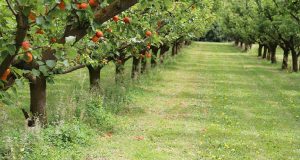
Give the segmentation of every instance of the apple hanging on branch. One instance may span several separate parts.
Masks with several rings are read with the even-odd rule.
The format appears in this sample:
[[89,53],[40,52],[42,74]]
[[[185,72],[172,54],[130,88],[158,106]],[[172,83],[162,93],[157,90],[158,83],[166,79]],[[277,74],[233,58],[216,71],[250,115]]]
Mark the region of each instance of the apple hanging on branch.
[[152,32],[150,31],[146,31],[146,36],[148,37],[152,36]]
[[89,5],[92,7],[97,7],[98,5],[98,4],[97,0],[89,0]]
[[130,19],[129,17],[124,17],[123,21],[125,24],[129,24],[131,20]]
[[119,21],[119,17],[118,16],[114,16],[113,19],[113,21],[118,22]]
[[66,8],[65,2],[63,1],[61,1],[58,5],[59,9],[61,10],[65,10]]
[[31,52],[26,52],[24,56],[24,61],[27,63],[31,63],[33,60],[33,56]]
[[22,49],[26,51],[30,49],[31,45],[30,45],[29,41],[24,41],[23,43],[22,41],[21,47],[22,45]]
[[77,8],[83,10],[87,9],[88,8],[88,4],[86,3],[79,3],[78,5],[77,3]]
[[5,81],[6,79],[7,81],[7,78],[11,72],[9,68],[7,69],[6,69],[4,73],[1,77],[1,80]]
[[101,31],[97,31],[96,34],[97,37],[100,38],[104,36],[103,32]]

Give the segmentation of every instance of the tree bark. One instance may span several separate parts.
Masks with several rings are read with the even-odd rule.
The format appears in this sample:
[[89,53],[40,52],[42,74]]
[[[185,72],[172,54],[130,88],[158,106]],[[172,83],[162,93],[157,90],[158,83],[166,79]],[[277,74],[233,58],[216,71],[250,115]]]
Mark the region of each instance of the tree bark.
[[30,110],[32,114],[35,118],[38,118],[41,124],[44,125],[47,123],[46,104],[46,76],[45,78],[42,74],[41,76],[37,77],[34,79],[30,80]]
[[288,68],[288,60],[289,50],[288,49],[284,49],[283,59],[282,64],[282,69],[284,70]]
[[99,66],[94,68],[95,67],[89,66],[87,66],[87,67],[89,71],[90,87],[91,90],[95,90],[100,88],[100,75],[102,67]]
[[292,54],[292,68],[294,72],[298,72],[299,70],[298,61],[298,57],[297,52],[293,49],[291,50]]
[[124,83],[124,78],[125,78],[124,76],[125,72],[124,74],[125,70],[125,62],[123,61],[119,62],[117,62],[115,66],[116,66],[115,75],[115,81],[117,84]]
[[133,56],[132,67],[131,78],[134,80],[138,79],[139,75],[141,72],[141,58],[136,58],[138,57]]
[[237,46],[239,45],[239,41],[237,40],[235,40],[234,45]]
[[249,48],[250,48],[248,43],[245,43],[244,47],[244,51],[247,52],[248,52]]
[[177,55],[182,47],[182,42],[180,40],[176,45],[176,53]]
[[177,42],[176,40],[173,44],[172,49],[172,56],[175,56],[177,53]]
[[156,60],[158,56],[161,56],[159,55],[158,54],[158,53],[160,49],[160,48],[153,46],[151,48],[152,52],[151,63],[151,67],[156,67],[157,65],[157,61]]
[[274,44],[270,45],[270,59],[272,64],[273,64],[277,63],[276,54],[277,44]]
[[164,63],[164,60],[166,56],[166,54],[169,50],[171,48],[167,45],[165,44],[161,46],[160,58],[160,62],[161,64]]
[[266,60],[267,59],[269,62],[271,59],[271,51],[269,46],[268,49]]
[[187,40],[183,43],[188,46],[191,45],[191,40]]
[[142,58],[141,61],[141,73],[144,74],[146,72],[147,68],[147,59],[146,58]]
[[262,44],[259,44],[258,53],[258,57],[261,57],[262,56],[263,46]]
[[265,44],[263,48],[265,48],[263,50],[263,54],[262,58],[265,59],[267,58],[268,48]]

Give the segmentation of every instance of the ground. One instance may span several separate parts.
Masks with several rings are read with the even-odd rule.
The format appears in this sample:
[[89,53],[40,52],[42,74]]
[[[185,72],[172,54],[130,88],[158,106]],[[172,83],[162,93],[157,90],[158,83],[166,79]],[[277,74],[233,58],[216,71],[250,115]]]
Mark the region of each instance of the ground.
[[[102,134],[94,138],[93,144],[78,152],[86,155],[86,159],[133,160],[184,159],[188,160],[197,159],[224,159],[228,160],[237,159],[279,159],[300,159],[300,87],[299,83],[300,77],[299,73],[291,73],[280,70],[280,63],[273,65],[266,61],[256,57],[256,47],[249,53],[242,52],[228,43],[200,43],[194,42],[191,46],[184,48],[176,58],[170,60],[166,65],[162,65],[144,76],[140,80],[124,90],[130,101],[126,102],[126,107],[117,114],[117,123],[113,132]],[[59,77],[54,85],[49,85],[48,96],[48,109],[51,121],[57,117],[52,115],[59,115],[69,112],[65,105],[71,106],[76,96],[88,88],[88,78],[86,69]],[[101,80],[104,86],[113,86],[113,65],[104,69]],[[12,117],[21,117],[10,120],[3,119],[15,126],[23,126],[23,120],[20,111],[15,109],[10,109]],[[22,101],[28,103],[28,88],[20,92]],[[128,74],[130,70],[130,64],[127,69]]]
[[176,58],[176,62],[166,66],[158,73],[158,78],[153,78],[151,82],[140,86],[141,94],[134,94],[134,100],[130,106],[132,112],[119,116],[120,122],[115,133],[104,137],[99,137],[97,147],[90,154],[109,159],[188,159],[300,159],[300,95],[299,74],[288,73],[278,69],[280,65],[272,65],[259,59],[252,54],[241,52],[231,44],[215,43],[193,43],[193,45],[183,50],[180,56]]

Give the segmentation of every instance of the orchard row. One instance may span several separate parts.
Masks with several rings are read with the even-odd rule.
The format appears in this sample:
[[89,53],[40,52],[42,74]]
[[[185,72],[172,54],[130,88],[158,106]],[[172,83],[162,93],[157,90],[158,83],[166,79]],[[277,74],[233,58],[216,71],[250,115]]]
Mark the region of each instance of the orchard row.
[[150,63],[153,67],[158,63],[162,63],[168,50],[172,47],[172,56],[176,55],[178,49],[183,43],[189,42],[192,38],[202,36],[215,19],[214,11],[218,5],[217,1],[177,0],[161,0],[157,1],[137,0],[76,0],[44,1],[9,0],[0,3],[0,25],[0,49],[1,55],[0,59],[1,93],[2,100],[8,94],[7,90],[17,85],[27,83],[30,87],[30,111],[33,117],[38,117],[43,124],[47,123],[46,109],[46,90],[47,82],[54,82],[56,74],[66,74],[82,68],[87,68],[89,72],[91,89],[97,89],[100,84],[101,69],[111,62],[115,64],[116,70],[116,83],[122,83],[124,78],[124,64],[132,58],[132,78],[135,79],[149,67]]
[[222,25],[225,29],[226,35],[230,37],[234,40],[236,45],[244,46],[245,50],[248,50],[252,44],[259,43],[258,56],[270,60],[272,64],[277,62],[276,55],[276,50],[279,46],[283,51],[282,69],[287,69],[289,56],[291,53],[292,59],[292,69],[295,73],[299,71],[299,63],[298,58],[300,54],[300,16],[299,12],[300,6],[300,2],[296,1],[268,0],[244,0],[242,1],[226,1],[223,15],[227,15],[222,18]]

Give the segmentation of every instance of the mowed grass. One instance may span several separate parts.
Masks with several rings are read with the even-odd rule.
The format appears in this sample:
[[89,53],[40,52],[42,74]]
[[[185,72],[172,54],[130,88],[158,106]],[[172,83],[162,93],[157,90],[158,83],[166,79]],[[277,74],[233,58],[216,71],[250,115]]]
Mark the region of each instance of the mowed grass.
[[93,155],[98,158],[119,159],[194,159],[300,159],[300,87],[299,83],[300,75],[279,71],[280,64],[272,65],[257,59],[256,54],[244,53],[230,44],[218,43],[193,43],[193,45],[183,50],[175,62],[166,66],[158,73],[160,78],[152,78],[151,83],[140,84],[141,94],[134,94],[134,101],[131,105],[132,109],[136,107],[143,109],[142,114],[130,113],[120,116],[120,122],[117,131],[111,136],[99,137],[97,146],[89,150],[89,154]]
[[111,137],[100,137],[98,147],[92,152],[100,157],[111,159],[229,159],[300,159],[300,112],[299,85],[300,75],[279,71],[280,64],[274,65],[259,61],[256,56],[241,52],[230,44],[206,43],[194,43],[191,47],[184,49],[182,53],[173,64],[167,66],[159,73],[161,77],[157,80],[153,79],[151,83],[140,86],[143,94],[135,95],[134,107],[138,106],[144,109],[144,113],[136,116],[135,114],[124,116],[119,131]]
[[[118,122],[114,132],[101,135],[94,140],[95,144],[85,148],[86,158],[90,159],[129,160],[184,159],[188,160],[195,159],[224,159],[228,160],[237,159],[279,159],[300,159],[300,87],[299,83],[300,73],[290,73],[280,70],[280,64],[273,65],[256,57],[256,52],[245,53],[227,43],[200,43],[194,42],[191,46],[184,48],[176,59],[172,59],[166,64],[144,76],[138,81],[125,88],[126,96],[130,97],[130,101],[126,103],[127,107],[116,115]],[[50,119],[56,119],[55,115],[67,115],[68,110],[65,106],[73,101],[74,97],[88,89],[88,79],[87,70],[80,70],[70,74],[58,77],[55,85],[49,85],[48,96],[48,108]],[[101,76],[104,90],[114,85],[114,66],[107,66]],[[12,126],[23,125],[22,113],[18,110],[9,109],[12,117],[22,117],[17,119],[7,118]],[[24,88],[20,94],[23,101],[28,104],[28,89]],[[127,67],[127,78],[130,71],[130,61]]]

